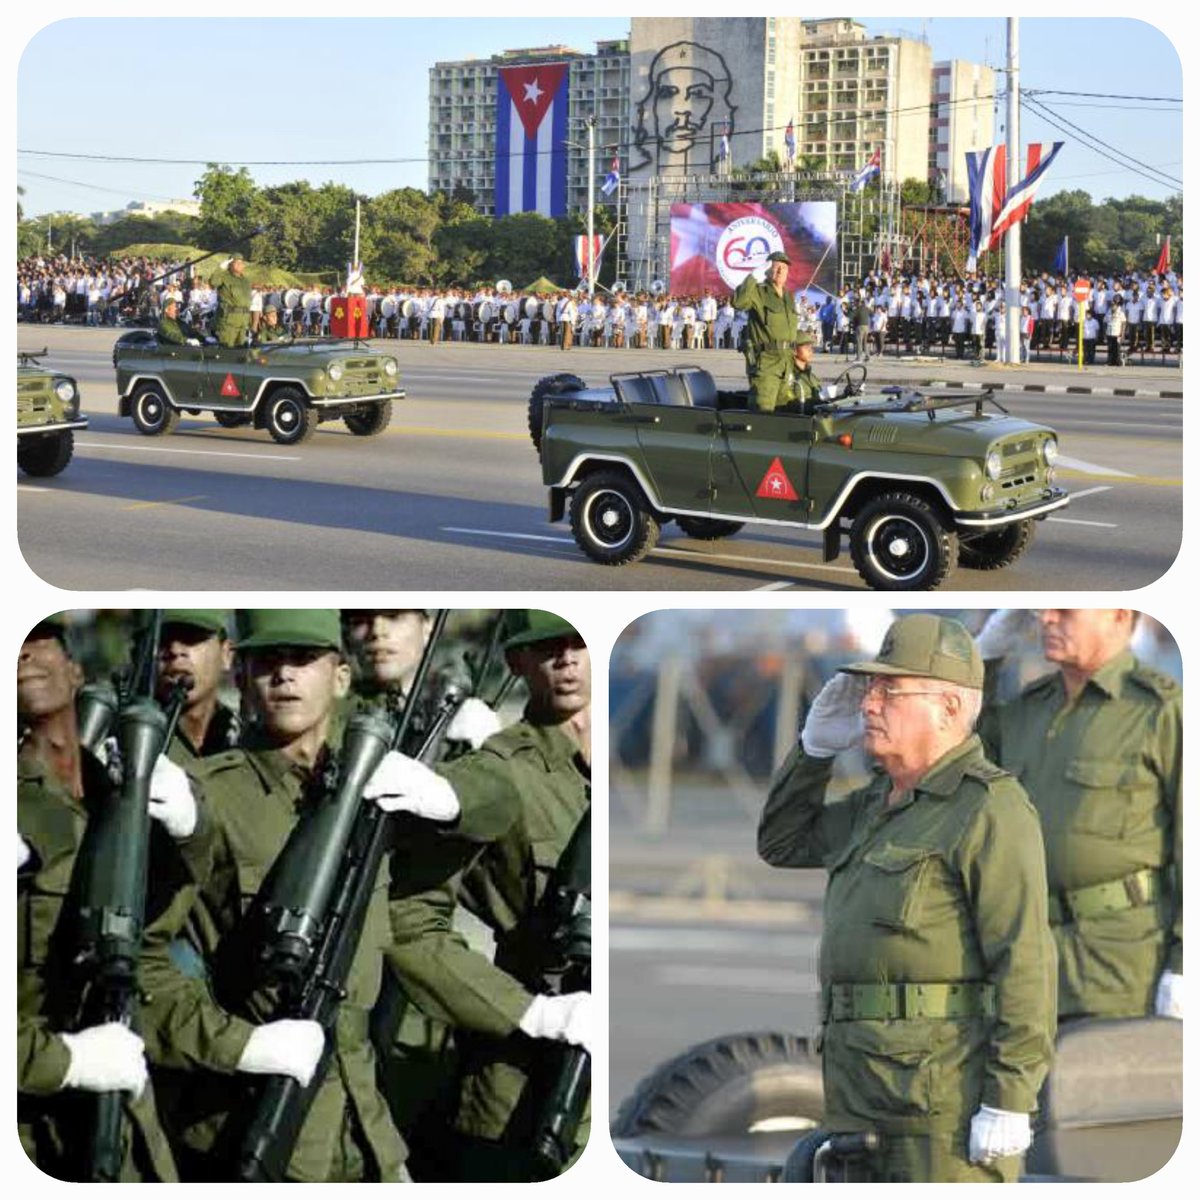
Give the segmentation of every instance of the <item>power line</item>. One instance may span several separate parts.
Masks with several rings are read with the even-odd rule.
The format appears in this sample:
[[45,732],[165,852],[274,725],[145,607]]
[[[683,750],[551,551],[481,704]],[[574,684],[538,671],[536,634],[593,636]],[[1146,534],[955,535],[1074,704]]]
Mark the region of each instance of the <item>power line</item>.
[[1182,99],[1174,97],[1158,97],[1072,91],[1068,91],[1057,89],[1031,88],[1021,88],[1023,94],[1038,95],[1057,95],[1106,99],[1162,102],[1163,103],[1182,104]]
[[[105,192],[128,197],[130,193],[128,188],[114,188],[89,183],[79,180],[70,179],[43,174],[18,167],[18,174],[25,178],[45,180],[97,191]],[[151,200],[168,201],[179,198],[147,193],[141,193],[141,198]]]

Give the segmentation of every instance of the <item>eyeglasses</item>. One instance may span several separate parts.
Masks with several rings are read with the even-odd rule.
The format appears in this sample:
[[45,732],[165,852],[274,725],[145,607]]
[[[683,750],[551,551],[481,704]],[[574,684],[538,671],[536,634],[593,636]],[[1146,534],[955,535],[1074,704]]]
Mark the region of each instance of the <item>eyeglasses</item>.
[[946,693],[941,689],[930,689],[914,690],[902,689],[886,684],[880,677],[873,677],[867,683],[864,690],[864,696],[881,698],[890,701],[895,699],[913,696],[943,695]]

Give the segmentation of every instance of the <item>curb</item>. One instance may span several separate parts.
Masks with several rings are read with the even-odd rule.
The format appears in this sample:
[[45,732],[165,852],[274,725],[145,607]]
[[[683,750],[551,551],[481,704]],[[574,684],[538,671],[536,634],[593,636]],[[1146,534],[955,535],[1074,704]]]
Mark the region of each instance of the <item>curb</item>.
[[1183,391],[1124,388],[1116,387],[1112,388],[1071,385],[996,383],[981,385],[979,380],[961,381],[935,380],[925,380],[921,387],[959,389],[974,391],[984,390],[1063,395],[1080,395],[1183,400]]

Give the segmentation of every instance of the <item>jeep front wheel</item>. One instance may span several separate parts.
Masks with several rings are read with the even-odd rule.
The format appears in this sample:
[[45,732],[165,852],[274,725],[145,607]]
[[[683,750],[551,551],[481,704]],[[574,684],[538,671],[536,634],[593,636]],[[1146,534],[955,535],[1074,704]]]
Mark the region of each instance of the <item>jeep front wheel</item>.
[[38,477],[48,477],[60,473],[70,462],[73,452],[73,430],[65,430],[58,433],[33,435],[18,439],[17,458],[19,467],[28,475]]
[[593,560],[604,565],[621,565],[637,561],[646,555],[657,543],[660,530],[659,521],[649,509],[638,485],[627,476],[617,472],[605,471],[589,476],[575,491],[572,498],[570,517],[572,532],[579,547]]
[[881,495],[866,503],[856,516],[850,532],[850,550],[855,567],[868,586],[878,590],[932,590],[940,585],[957,560],[957,537],[925,499],[912,493],[894,492]]
[[268,402],[264,420],[265,427],[275,441],[284,445],[293,445],[305,441],[313,435],[318,423],[317,413],[301,392],[293,388],[281,388],[274,393]]
[[153,383],[139,385],[131,398],[130,411],[135,425],[142,434],[148,436],[159,436],[172,433],[179,423],[180,415],[169,403],[160,385]]
[[1023,521],[1014,522],[986,532],[959,535],[958,565],[963,568],[987,571],[996,570],[1007,566],[1018,559],[1028,548],[1034,537],[1034,520],[1028,519]]
[[346,415],[343,419],[348,429],[356,436],[374,436],[386,429],[390,423],[392,414],[392,401],[386,400],[373,405],[368,411]]

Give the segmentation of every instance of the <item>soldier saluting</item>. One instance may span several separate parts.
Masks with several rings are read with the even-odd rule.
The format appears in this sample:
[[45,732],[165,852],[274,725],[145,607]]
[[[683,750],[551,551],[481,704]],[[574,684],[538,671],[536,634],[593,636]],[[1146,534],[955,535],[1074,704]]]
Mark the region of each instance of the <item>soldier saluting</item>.
[[745,343],[746,368],[750,386],[749,407],[758,411],[769,412],[788,400],[784,394],[792,365],[793,347],[796,340],[795,297],[785,288],[791,261],[781,250],[768,255],[765,281],[759,282],[752,273],[740,284],[733,296],[734,308],[748,313]]
[[213,281],[218,297],[218,304],[215,322],[215,336],[222,347],[234,348],[246,345],[250,322],[251,285],[244,275],[246,262],[240,253],[235,253],[217,273]]

